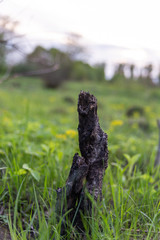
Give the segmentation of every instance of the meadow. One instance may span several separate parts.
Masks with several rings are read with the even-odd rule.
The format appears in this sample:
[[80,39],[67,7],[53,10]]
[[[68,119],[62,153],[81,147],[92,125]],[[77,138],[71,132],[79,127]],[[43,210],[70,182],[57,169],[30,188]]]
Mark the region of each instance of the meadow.
[[[141,86],[136,83],[120,84],[89,82],[68,82],[58,89],[45,89],[39,79],[20,78],[11,80],[0,85],[0,226],[9,230],[12,239],[40,239],[45,240],[60,239],[60,228],[61,224],[56,221],[55,211],[56,195],[56,189],[65,185],[74,153],[79,152],[77,128],[78,124],[77,101],[80,90],[88,91],[96,96],[98,103],[98,114],[101,127],[108,135],[109,159],[109,165],[106,171],[103,183],[103,199],[101,203],[95,205],[96,213],[91,219],[84,218],[86,238],[94,240],[103,239],[160,239],[160,167],[153,167],[157,151],[158,141],[158,130],[156,121],[160,116],[160,89]],[[71,225],[66,239],[82,239]]]

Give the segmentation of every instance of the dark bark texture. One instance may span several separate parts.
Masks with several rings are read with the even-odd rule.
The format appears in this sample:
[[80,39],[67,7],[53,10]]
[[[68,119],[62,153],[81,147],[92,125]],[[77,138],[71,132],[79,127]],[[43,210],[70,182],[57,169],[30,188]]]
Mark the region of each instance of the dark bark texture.
[[157,153],[155,161],[155,166],[159,166],[160,164],[160,119],[158,119],[157,122],[157,124],[159,132],[159,141]]
[[[61,234],[64,235],[67,229],[67,223],[65,214],[68,211],[67,217],[70,223],[75,226],[79,231],[83,231],[83,224],[81,219],[80,212],[90,215],[92,206],[90,201],[85,195],[86,190],[93,197],[95,201],[101,200],[102,196],[102,187],[103,177],[106,169],[108,165],[108,155],[107,138],[107,134],[102,131],[99,124],[99,120],[97,114],[97,101],[94,96],[87,92],[81,91],[79,95],[78,104],[79,123],[78,127],[79,139],[79,146],[82,157],[77,154],[73,157],[73,161],[67,181],[65,187],[61,188],[57,190],[57,200],[56,209],[58,218],[60,221],[60,217],[64,216],[62,221],[61,228]],[[86,179],[86,183],[83,187],[83,180]]]
[[87,182],[87,187],[88,192],[95,198],[93,199],[97,200],[99,196],[101,199],[102,189],[102,184],[104,172],[108,165],[108,159],[107,138],[107,134],[103,132],[100,127],[98,118],[97,113],[97,102],[96,98],[88,93],[82,91],[79,96],[78,106],[79,120],[78,133],[79,131],[79,146],[81,153],[89,167],[89,170],[86,178]]

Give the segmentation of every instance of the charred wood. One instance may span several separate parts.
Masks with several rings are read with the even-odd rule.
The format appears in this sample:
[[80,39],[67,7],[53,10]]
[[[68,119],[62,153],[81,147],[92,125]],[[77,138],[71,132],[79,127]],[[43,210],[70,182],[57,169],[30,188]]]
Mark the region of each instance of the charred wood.
[[[79,139],[79,146],[82,157],[77,154],[73,157],[73,161],[68,178],[64,187],[57,190],[57,201],[56,206],[57,218],[59,222],[62,217],[61,231],[61,235],[65,235],[67,231],[67,224],[71,224],[76,227],[79,232],[83,232],[84,230],[83,224],[81,218],[81,213],[88,216],[91,216],[92,205],[89,199],[86,194],[86,192],[89,193],[94,200],[92,201],[97,201],[102,199],[102,189],[103,177],[106,169],[108,165],[108,156],[107,135],[100,127],[99,120],[97,114],[97,101],[94,96],[87,92],[81,91],[79,95],[78,104],[79,123],[78,127]],[[84,179],[86,179],[86,183],[84,185]]]

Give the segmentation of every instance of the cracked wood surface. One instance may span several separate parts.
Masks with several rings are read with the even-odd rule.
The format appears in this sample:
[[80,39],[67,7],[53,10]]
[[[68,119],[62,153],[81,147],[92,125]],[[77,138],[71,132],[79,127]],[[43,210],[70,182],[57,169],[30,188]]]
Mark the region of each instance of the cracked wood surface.
[[[78,127],[79,139],[79,146],[82,157],[77,154],[74,155],[72,164],[68,178],[64,187],[57,190],[57,194],[56,211],[58,221],[64,215],[61,226],[61,235],[65,235],[67,228],[66,214],[67,212],[67,217],[72,225],[76,227],[79,231],[84,231],[83,224],[81,218],[81,213],[90,215],[92,206],[90,201],[85,195],[85,190],[91,194],[95,201],[102,198],[102,189],[103,177],[106,169],[108,165],[108,156],[107,135],[100,127],[99,120],[97,114],[97,101],[94,96],[87,92],[81,91],[79,95],[78,104],[79,123]],[[86,183],[84,186],[83,183],[84,179],[86,179]]]

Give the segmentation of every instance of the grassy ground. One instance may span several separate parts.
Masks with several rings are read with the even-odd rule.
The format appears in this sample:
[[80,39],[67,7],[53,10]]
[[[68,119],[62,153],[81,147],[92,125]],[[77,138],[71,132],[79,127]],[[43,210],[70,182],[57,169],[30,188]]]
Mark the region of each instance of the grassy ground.
[[[104,177],[103,190],[103,200],[100,206],[96,206],[97,212],[91,219],[84,219],[87,239],[160,239],[160,203],[159,199],[160,193],[160,182],[159,178],[160,168],[154,168],[154,162],[156,154],[158,141],[158,131],[155,120],[160,117],[160,89],[156,88],[150,89],[135,84],[123,86],[106,83],[75,83],[71,82],[56,90],[45,90],[38,79],[17,79],[0,85],[0,224],[1,228],[8,226],[12,239],[60,239],[60,224],[56,222],[55,211],[56,189],[64,185],[71,166],[72,158],[75,152],[79,152],[77,130],[78,121],[77,108],[77,98],[81,89],[94,94],[98,100],[98,111],[101,127],[108,133],[109,157],[109,166]],[[125,112],[135,106],[141,107],[141,112],[135,111],[129,118]],[[68,231],[68,240],[75,234],[73,228]],[[88,232],[88,224],[92,230],[90,236]],[[72,237],[78,239],[78,235]]]

